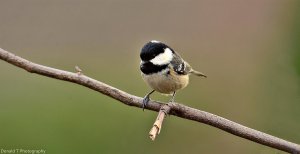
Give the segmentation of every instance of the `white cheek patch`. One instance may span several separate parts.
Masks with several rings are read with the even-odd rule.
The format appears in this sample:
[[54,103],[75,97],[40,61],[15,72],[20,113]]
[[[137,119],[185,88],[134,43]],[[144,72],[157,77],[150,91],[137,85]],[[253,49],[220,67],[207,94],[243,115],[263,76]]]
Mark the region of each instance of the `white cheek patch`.
[[167,47],[164,51],[164,53],[162,53],[156,56],[154,59],[153,59],[149,61],[156,65],[164,65],[170,63],[173,57],[173,55],[172,51],[168,48]]

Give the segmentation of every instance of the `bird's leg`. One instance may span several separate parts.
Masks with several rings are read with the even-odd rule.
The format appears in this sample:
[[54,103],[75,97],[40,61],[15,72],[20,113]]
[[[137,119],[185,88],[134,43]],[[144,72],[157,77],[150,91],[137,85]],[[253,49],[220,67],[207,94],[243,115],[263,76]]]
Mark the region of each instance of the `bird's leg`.
[[149,96],[154,92],[156,91],[154,90],[153,90],[147,94],[143,99],[143,101],[142,108],[144,112],[144,109],[150,100]]
[[175,98],[176,92],[177,91],[174,91],[170,100],[169,103],[173,103]]
[[[174,103],[175,95],[176,95],[176,91],[174,91],[170,100],[166,105],[170,107],[172,106],[172,103]],[[165,114],[166,115],[170,114],[169,113],[170,109],[167,111],[163,108],[165,107],[161,108],[161,112],[162,110]]]

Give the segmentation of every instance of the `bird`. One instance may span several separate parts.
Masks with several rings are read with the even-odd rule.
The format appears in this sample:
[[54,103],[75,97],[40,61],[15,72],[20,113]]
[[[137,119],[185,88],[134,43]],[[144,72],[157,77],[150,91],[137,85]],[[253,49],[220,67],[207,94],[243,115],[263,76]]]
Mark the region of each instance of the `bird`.
[[194,75],[206,78],[207,76],[201,72],[195,70],[184,60],[181,57],[178,53],[169,46],[162,42],[157,40],[153,40],[146,43],[142,48],[140,54],[141,61],[140,66],[141,75],[143,79],[153,90],[147,93],[143,99],[142,107],[144,111],[144,109],[147,105],[150,100],[150,95],[156,91],[162,94],[171,95],[170,103],[174,102],[175,96],[177,91],[182,89],[186,87],[189,83],[189,75],[193,74]]

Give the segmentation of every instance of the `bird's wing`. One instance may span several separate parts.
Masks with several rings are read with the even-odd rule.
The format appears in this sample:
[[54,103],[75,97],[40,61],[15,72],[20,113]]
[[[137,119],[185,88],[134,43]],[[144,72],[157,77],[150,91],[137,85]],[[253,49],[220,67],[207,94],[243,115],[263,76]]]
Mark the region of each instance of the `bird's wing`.
[[174,71],[178,74],[182,75],[186,75],[190,73],[192,69],[190,65],[186,62],[179,56],[175,54],[173,58],[176,58],[170,63],[172,63]]
[[180,55],[175,54],[174,58],[177,58],[171,62],[173,66],[174,71],[178,74],[181,75],[193,74],[197,76],[204,77],[206,78],[207,76],[202,73],[192,69],[192,67],[179,56]]

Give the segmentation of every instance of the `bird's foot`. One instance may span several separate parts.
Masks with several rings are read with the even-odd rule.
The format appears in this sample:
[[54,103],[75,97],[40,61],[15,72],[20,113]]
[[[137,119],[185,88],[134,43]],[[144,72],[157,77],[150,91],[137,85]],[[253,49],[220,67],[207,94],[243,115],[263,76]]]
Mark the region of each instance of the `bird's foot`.
[[150,100],[149,95],[146,95],[143,99],[142,108],[144,112],[144,110]]
[[143,112],[145,108],[150,100],[150,95],[156,90],[152,90],[151,92],[146,95],[143,99],[142,106]]

